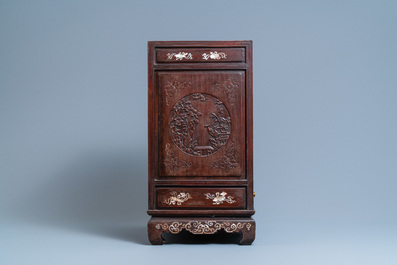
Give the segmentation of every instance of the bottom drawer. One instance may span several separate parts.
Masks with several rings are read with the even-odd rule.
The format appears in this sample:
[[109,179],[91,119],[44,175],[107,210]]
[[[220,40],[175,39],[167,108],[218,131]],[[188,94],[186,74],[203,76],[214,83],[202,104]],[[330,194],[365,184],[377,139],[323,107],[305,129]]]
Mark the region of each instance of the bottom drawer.
[[244,187],[227,188],[221,187],[212,188],[202,187],[169,187],[165,188],[156,188],[157,208],[161,209],[164,208],[180,208],[187,209],[194,208],[213,209],[246,209],[246,188]]

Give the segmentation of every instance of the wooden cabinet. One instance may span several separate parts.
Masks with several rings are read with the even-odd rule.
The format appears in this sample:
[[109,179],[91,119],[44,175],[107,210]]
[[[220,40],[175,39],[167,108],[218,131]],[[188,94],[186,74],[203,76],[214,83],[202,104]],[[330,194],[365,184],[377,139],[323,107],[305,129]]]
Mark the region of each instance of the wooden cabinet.
[[242,235],[241,244],[251,244],[255,236],[255,221],[250,217],[254,214],[253,199],[253,164],[252,69],[252,41],[155,41],[148,43],[149,117],[149,207],[148,214],[152,216],[148,224],[149,241],[153,244],[162,244],[163,240],[161,236],[162,232],[177,233],[184,229],[194,234],[212,234],[222,229],[230,233],[239,231]]

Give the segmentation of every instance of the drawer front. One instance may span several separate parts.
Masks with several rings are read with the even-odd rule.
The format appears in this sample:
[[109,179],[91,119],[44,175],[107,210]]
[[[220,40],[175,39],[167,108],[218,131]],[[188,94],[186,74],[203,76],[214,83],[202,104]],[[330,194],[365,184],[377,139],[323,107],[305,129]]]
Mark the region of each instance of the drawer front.
[[245,63],[245,48],[182,48],[156,48],[156,59],[157,63],[198,63],[196,62],[205,63],[213,63],[232,62]]
[[195,209],[199,208],[212,209],[246,209],[246,188],[242,187],[228,188],[223,187],[209,188],[203,187],[199,188],[183,187],[168,187],[166,188],[157,188],[156,192],[157,194],[157,206],[160,210],[165,208],[172,209],[178,208],[185,209],[193,208]]

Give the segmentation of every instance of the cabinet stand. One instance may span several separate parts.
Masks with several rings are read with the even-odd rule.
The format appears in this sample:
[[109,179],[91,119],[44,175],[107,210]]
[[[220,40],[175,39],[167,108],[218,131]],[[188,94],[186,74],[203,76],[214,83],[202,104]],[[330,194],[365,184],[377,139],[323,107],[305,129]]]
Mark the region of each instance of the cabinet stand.
[[228,233],[241,233],[242,235],[239,245],[251,245],[255,238],[255,221],[251,218],[174,218],[152,217],[149,221],[147,226],[150,243],[154,245],[161,245],[165,242],[162,236],[162,232],[177,234],[184,230],[197,235],[214,234],[221,230],[223,230]]

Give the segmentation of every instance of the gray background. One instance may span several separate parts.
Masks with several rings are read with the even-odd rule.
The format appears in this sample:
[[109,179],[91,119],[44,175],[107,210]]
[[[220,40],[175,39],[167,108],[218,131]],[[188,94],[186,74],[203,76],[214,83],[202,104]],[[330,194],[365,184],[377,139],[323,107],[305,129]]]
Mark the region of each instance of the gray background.
[[[397,264],[397,101],[397,1],[103,1],[80,1],[0,1],[0,262],[4,264],[166,264],[254,264]],[[146,238],[147,174],[147,40],[254,40],[254,161],[255,175],[257,239],[252,247],[243,247],[232,244],[172,244],[161,247],[150,247]]]

